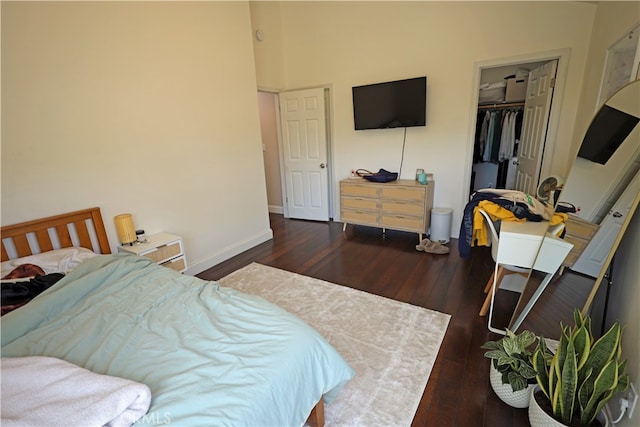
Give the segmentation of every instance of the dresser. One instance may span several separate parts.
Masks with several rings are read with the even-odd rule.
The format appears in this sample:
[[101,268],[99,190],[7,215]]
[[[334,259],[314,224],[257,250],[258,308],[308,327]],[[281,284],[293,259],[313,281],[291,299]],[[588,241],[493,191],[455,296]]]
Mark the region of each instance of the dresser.
[[344,231],[348,224],[362,225],[381,228],[384,234],[386,229],[390,229],[418,233],[419,243],[430,227],[430,212],[433,206],[433,196],[435,182],[431,181],[427,185],[423,185],[413,180],[400,180],[384,183],[378,183],[370,182],[364,179],[345,179],[340,182],[340,206],[341,218]]
[[565,221],[566,230],[564,238],[565,240],[573,245],[573,248],[564,261],[563,266],[568,267],[572,267],[576,261],[580,256],[599,228],[599,225],[592,223],[574,215],[569,214],[566,223]]

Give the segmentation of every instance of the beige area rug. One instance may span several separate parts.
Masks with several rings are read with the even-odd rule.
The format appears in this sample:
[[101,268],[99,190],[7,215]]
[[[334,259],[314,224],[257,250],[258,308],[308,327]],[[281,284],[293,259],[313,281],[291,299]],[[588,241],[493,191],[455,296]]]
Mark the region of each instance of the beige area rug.
[[325,406],[325,422],[327,426],[410,426],[430,374],[449,322],[449,315],[392,300],[354,289],[259,264],[253,263],[219,280],[220,284],[250,294],[258,295],[296,315],[317,330],[337,349],[356,372],[356,376],[350,380],[332,403]]

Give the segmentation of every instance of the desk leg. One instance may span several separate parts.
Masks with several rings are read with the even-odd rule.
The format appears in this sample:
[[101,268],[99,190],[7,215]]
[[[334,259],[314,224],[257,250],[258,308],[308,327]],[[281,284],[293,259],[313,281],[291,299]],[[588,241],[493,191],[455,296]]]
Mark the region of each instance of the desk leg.
[[548,273],[533,294],[531,298],[518,316],[513,323],[511,329],[514,333],[518,329],[530,311],[550,282],[554,276],[555,273]]
[[492,332],[497,333],[502,335],[506,335],[506,331],[504,330],[493,328],[492,323],[491,325],[495,297],[498,278],[499,263],[495,263],[493,278],[493,282],[491,290],[489,291],[491,294],[491,300],[489,308],[488,323],[488,329]]

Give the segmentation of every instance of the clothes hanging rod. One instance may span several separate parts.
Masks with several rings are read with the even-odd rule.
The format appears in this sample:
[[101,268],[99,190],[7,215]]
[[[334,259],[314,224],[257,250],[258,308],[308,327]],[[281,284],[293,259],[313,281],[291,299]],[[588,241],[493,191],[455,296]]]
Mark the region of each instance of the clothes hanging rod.
[[526,104],[523,102],[516,102],[512,103],[502,103],[486,104],[478,105],[478,109],[500,108],[521,107],[522,107]]

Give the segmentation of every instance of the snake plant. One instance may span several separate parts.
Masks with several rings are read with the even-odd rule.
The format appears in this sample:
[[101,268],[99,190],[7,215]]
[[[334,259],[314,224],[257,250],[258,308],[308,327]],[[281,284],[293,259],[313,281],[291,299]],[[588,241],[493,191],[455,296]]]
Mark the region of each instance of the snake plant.
[[626,389],[629,384],[629,378],[625,371],[626,360],[621,362],[621,336],[622,332],[619,322],[615,322],[609,330],[596,341],[591,333],[591,320],[589,316],[583,316],[577,308],[574,312],[574,327],[562,326],[562,332],[556,353],[552,355],[546,347],[544,339],[540,338],[537,348],[532,357],[533,366],[536,372],[536,380],[551,405],[554,419],[566,425],[574,425],[587,426],[591,425],[608,400],[617,393]]
[[507,329],[504,337],[496,341],[488,341],[480,347],[489,351],[483,355],[492,360],[493,365],[501,374],[502,384],[510,384],[514,392],[525,389],[530,383],[535,384],[536,373],[532,366],[531,357],[534,349],[530,349],[537,339],[534,333],[526,330],[517,335]]

